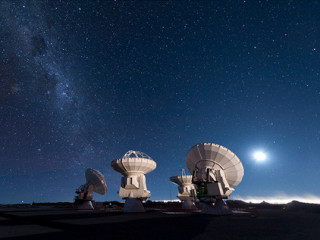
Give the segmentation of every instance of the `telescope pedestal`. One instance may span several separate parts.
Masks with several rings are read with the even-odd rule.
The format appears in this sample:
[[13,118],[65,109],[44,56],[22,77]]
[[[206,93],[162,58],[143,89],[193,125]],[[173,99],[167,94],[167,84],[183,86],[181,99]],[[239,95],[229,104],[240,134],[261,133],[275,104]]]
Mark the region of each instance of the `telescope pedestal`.
[[79,205],[78,208],[80,210],[93,210],[94,208],[91,201],[89,200],[82,200]]
[[197,208],[192,200],[183,200],[182,203],[182,209],[189,209],[189,210],[193,209],[197,209]]
[[142,204],[142,201],[140,199],[134,198],[127,198],[125,201],[124,208],[124,212],[145,212],[145,210]]
[[202,213],[206,214],[215,215],[231,215],[232,213],[232,212],[227,205],[222,199],[218,199],[214,202],[204,202],[201,204],[202,208]]

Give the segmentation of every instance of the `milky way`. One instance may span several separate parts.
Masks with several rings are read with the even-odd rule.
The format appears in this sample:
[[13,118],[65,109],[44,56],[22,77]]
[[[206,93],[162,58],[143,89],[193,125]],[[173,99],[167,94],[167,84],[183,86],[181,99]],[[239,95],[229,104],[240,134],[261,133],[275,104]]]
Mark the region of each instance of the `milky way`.
[[[225,1],[221,2],[171,1],[150,2],[102,1],[0,1],[0,165],[0,188],[5,193],[0,202],[63,201],[72,201],[75,189],[85,182],[84,172],[87,167],[95,168],[104,173],[109,189],[106,196],[96,196],[98,200],[118,200],[117,192],[121,176],[110,168],[110,162],[132,149],[145,152],[157,162],[157,169],[147,176],[147,184],[153,199],[166,199],[176,195],[176,187],[171,185],[168,178],[185,167],[185,156],[189,148],[198,142],[212,142],[226,146],[236,153],[243,162],[245,173],[243,181],[236,190],[237,196],[266,196],[281,193],[295,195],[300,193],[320,195],[319,189],[315,189],[311,183],[317,181],[320,171],[319,151],[320,135],[319,111],[320,107],[320,62],[319,58],[320,4],[316,1],[271,1]],[[255,164],[251,154],[258,149],[266,152],[269,159],[262,165]]]

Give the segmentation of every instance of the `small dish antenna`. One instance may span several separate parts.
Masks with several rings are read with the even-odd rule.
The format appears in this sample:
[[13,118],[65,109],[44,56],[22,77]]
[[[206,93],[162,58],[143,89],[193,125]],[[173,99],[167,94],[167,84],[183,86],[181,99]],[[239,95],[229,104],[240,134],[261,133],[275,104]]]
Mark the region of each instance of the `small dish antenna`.
[[86,179],[86,184],[82,185],[77,189],[76,188],[76,192],[78,195],[77,202],[79,202],[79,206],[78,209],[89,210],[94,209],[91,201],[93,198],[93,192],[103,195],[107,192],[107,188],[105,180],[103,174],[97,170],[90,168],[88,168],[85,173]]
[[130,150],[121,158],[113,160],[111,163],[111,167],[116,171],[122,174],[123,176],[121,179],[121,186],[119,192],[119,196],[123,199],[125,199],[124,212],[144,212],[145,210],[142,204],[142,201],[150,197],[150,191],[147,190],[145,174],[146,174],[152,171],[156,168],[156,163],[151,157],[144,153],[137,151]]
[[196,197],[196,191],[193,183],[192,182],[192,175],[186,175],[185,171],[183,168],[180,175],[170,177],[170,181],[178,185],[178,196],[177,196],[182,202],[182,208],[185,209],[197,209],[195,205]]
[[192,175],[192,182],[196,185],[197,191],[197,197],[203,205],[203,209],[202,212],[216,215],[231,214],[231,211],[223,200],[228,198],[234,190],[234,189],[242,180],[244,173],[244,168],[239,158],[230,150],[220,145],[212,143],[200,143],[192,147],[188,152],[186,158],[186,163],[189,170]]

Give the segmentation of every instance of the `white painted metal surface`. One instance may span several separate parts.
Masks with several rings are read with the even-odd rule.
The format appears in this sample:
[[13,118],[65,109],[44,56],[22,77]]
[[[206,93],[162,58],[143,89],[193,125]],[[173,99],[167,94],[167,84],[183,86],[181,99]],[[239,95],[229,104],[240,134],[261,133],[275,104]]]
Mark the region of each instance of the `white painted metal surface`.
[[93,185],[93,191],[102,195],[106,193],[107,191],[107,187],[104,176],[102,173],[97,170],[90,168],[88,168],[85,173],[86,179],[88,185]]
[[144,153],[138,151],[134,151],[130,150],[121,158],[114,160],[111,162],[111,166],[114,170],[119,172],[123,175],[125,176],[132,175],[139,173],[146,174],[152,171],[156,168],[156,162],[151,159],[151,157]]
[[186,163],[189,170],[192,174],[198,168],[203,176],[198,175],[199,180],[205,180],[207,172],[206,173],[207,169],[219,170],[223,170],[226,179],[228,183],[232,188],[238,185],[242,180],[244,173],[244,169],[242,164],[239,158],[231,151],[225,147],[217,144],[211,143],[201,143],[194,146],[188,151],[186,159]]

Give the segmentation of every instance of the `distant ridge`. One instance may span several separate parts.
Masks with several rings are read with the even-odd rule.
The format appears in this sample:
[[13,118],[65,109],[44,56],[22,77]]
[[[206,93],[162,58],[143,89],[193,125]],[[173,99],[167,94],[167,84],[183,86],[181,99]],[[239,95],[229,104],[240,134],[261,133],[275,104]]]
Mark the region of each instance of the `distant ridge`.
[[[275,204],[264,201],[260,203],[254,203],[248,202],[241,200],[227,200],[226,202],[230,208],[246,208],[269,209],[275,209],[287,211],[298,211],[302,210],[307,212],[320,213],[320,204],[310,203],[305,203],[294,200],[288,203],[284,204]],[[70,202],[57,202],[55,203],[44,203],[22,204],[0,204],[0,208],[37,208],[41,207],[52,208],[75,208],[74,203]],[[181,201],[175,200],[149,200],[144,204],[147,206],[153,206],[162,205],[163,207],[168,206],[179,205]],[[110,204],[115,205],[123,205],[123,202],[115,201],[110,201],[106,202],[95,202],[102,206],[106,206]]]

